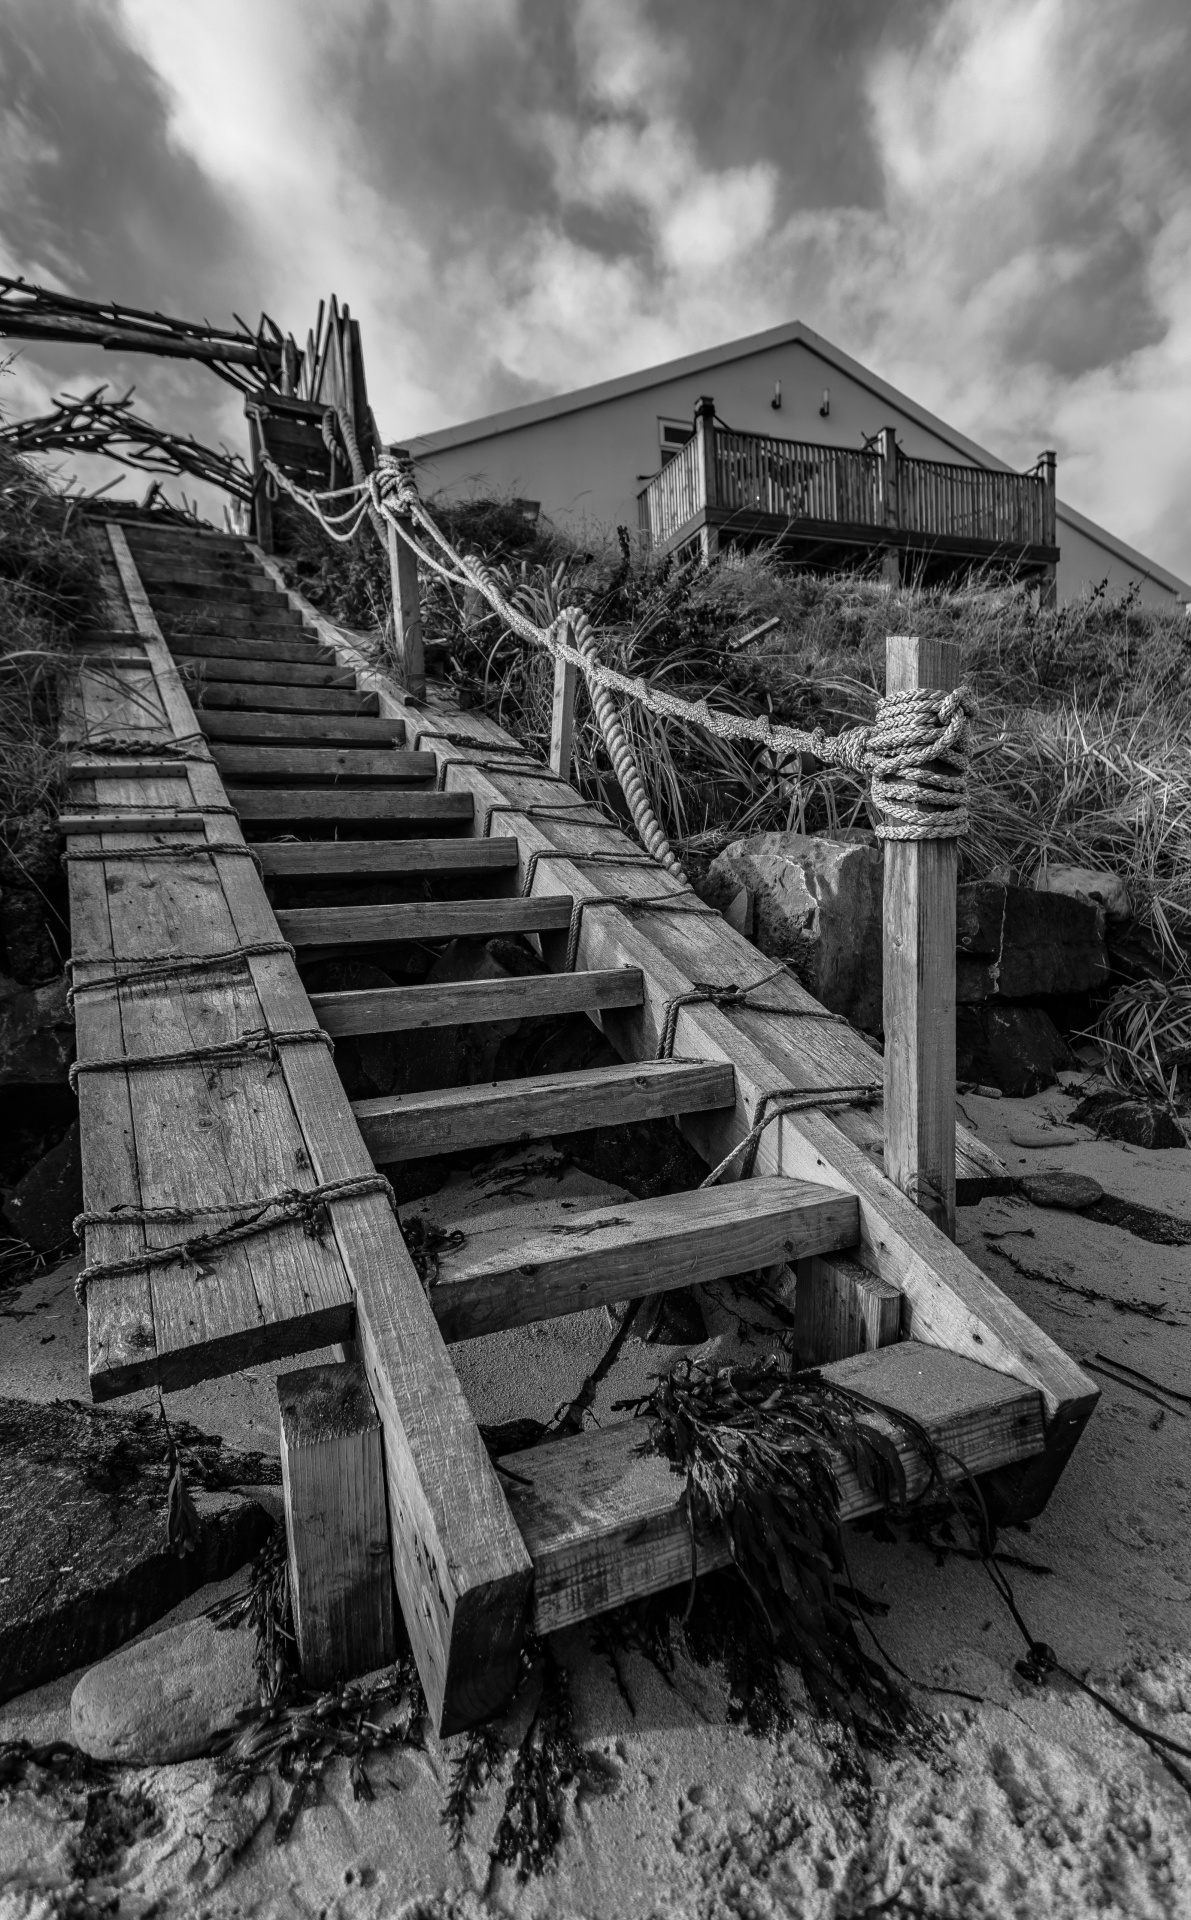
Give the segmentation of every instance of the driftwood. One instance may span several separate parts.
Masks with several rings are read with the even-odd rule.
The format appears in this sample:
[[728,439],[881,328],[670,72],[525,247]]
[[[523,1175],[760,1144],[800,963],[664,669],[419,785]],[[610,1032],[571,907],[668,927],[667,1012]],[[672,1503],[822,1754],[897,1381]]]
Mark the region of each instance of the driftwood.
[[61,451],[105,455],[131,467],[157,474],[188,474],[223,489],[245,503],[252,498],[252,478],[242,457],[224,448],[217,452],[191,437],[172,433],[137,415],[131,406],[133,388],[118,398],[109,398],[106,384],[83,396],[64,395],[53,402],[51,412],[0,426],[0,444],[23,457]]
[[280,384],[284,338],[275,323],[263,313],[255,335],[242,322],[232,331],[113,303],[92,302],[6,276],[0,276],[0,337],[91,343],[113,351],[145,351],[164,356],[200,360],[222,379],[246,392]]

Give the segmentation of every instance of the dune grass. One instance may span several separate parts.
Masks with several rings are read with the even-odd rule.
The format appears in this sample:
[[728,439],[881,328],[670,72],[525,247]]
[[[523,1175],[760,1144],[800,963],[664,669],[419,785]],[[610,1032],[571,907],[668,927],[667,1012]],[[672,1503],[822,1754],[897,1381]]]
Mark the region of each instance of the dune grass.
[[[436,507],[457,544],[481,554],[525,610],[543,621],[569,601],[589,611],[609,664],[650,683],[730,709],[833,731],[872,718],[883,679],[886,634],[910,631],[952,639],[978,697],[972,832],[962,848],[962,878],[995,875],[1029,885],[1043,866],[1062,862],[1118,873],[1128,882],[1136,914],[1175,973],[1185,972],[1191,940],[1191,623],[1184,614],[1097,590],[1059,611],[1037,610],[1027,589],[993,577],[973,578],[960,590],[894,588],[858,574],[823,577],[793,572],[766,551],[727,552],[713,568],[643,557],[624,529],[605,549],[577,549],[544,521],[531,526],[510,503],[480,501]],[[622,711],[655,811],[681,853],[696,864],[735,836],[770,828],[820,833],[870,821],[863,781],[804,757],[778,764],[763,746],[724,742],[624,702]],[[479,597],[433,579],[423,584],[429,648],[464,701],[482,708],[528,744],[543,750],[549,738],[551,663],[508,633]],[[387,566],[376,542],[358,542],[352,560],[338,558],[307,524],[299,570],[309,591],[355,625],[380,625],[387,600]],[[577,702],[573,776],[586,795],[616,804],[606,756],[582,689]]]

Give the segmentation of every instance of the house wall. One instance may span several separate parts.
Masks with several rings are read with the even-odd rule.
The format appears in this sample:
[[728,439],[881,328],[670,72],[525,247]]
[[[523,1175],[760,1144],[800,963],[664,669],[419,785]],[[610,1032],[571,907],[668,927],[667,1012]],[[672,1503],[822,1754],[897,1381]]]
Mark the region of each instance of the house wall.
[[[619,523],[637,529],[636,495],[660,465],[659,420],[691,420],[699,396],[712,395],[720,418],[739,431],[855,448],[887,426],[895,427],[899,446],[907,455],[976,464],[964,450],[799,340],[769,346],[711,368],[449,446],[432,447],[416,439],[406,442],[417,463],[420,485],[426,495],[520,497],[536,501],[555,524],[582,541],[610,539]],[[1177,595],[1146,571],[1140,555],[1134,564],[1097,540],[1098,530],[1080,516],[1077,527],[1059,507],[1059,599],[1070,600],[1106,578],[1115,592],[1141,576],[1143,598],[1170,605]],[[770,406],[778,380],[783,391],[780,411]],[[829,393],[829,415],[819,415],[825,388]]]

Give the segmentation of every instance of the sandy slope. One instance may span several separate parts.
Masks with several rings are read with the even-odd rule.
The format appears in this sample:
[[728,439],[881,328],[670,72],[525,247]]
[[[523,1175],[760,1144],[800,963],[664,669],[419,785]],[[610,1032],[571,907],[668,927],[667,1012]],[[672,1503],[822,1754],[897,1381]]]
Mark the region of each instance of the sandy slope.
[[[979,1703],[920,1694],[940,1725],[937,1753],[872,1761],[868,1778],[842,1764],[839,1740],[800,1711],[789,1735],[762,1739],[729,1722],[722,1676],[680,1655],[669,1678],[637,1651],[619,1651],[620,1680],[585,1628],[559,1637],[556,1651],[569,1670],[581,1743],[603,1755],[607,1790],[574,1796],[556,1867],[524,1888],[488,1866],[487,1848],[503,1803],[503,1781],[489,1790],[462,1851],[452,1854],[438,1817],[454,1743],[375,1764],[376,1801],[354,1803],[341,1767],[283,1847],[273,1845],[266,1787],[231,1805],[204,1761],[126,1777],[155,1803],[163,1825],[134,1843],[112,1870],[122,1913],[381,1915],[504,1912],[583,1916],[920,1914],[946,1916],[1180,1916],[1191,1913],[1191,1802],[1135,1737],[1064,1680],[1038,1690],[1014,1673],[1021,1642],[979,1565],[853,1534],[850,1545],[857,1581],[890,1608],[878,1631],[891,1652],[915,1678],[980,1695]],[[1035,1633],[1130,1712],[1191,1746],[1191,1557],[1187,1526],[1189,1426],[1151,1401],[1103,1380],[1104,1398],[1045,1516],[1004,1545],[1036,1568],[1011,1570],[1017,1598]],[[1081,1359],[1105,1352],[1183,1391],[1191,1391],[1191,1248],[1153,1245],[1117,1228],[1002,1198],[960,1212],[960,1243],[1044,1328]],[[1141,1152],[1105,1142],[1022,1152],[1006,1144],[1009,1127],[1029,1117],[1066,1117],[1069,1101],[1055,1090],[1028,1102],[965,1100],[969,1119],[1014,1167],[1065,1165],[1093,1172],[1109,1193],[1191,1219],[1191,1152]],[[608,1321],[591,1313],[564,1343],[557,1327],[472,1347],[460,1364],[482,1418],[549,1412],[603,1346]],[[18,1790],[0,1798],[0,1917],[63,1912],[69,1847],[86,1807]],[[26,1318],[3,1320],[0,1392],[85,1394],[82,1327],[63,1275],[0,1301]],[[252,1378],[177,1395],[179,1411],[245,1445],[273,1445],[277,1423],[269,1368]],[[63,1731],[70,1679],[0,1709],[0,1737]],[[631,1343],[599,1406],[636,1385],[668,1352]],[[723,1317],[711,1312],[714,1348],[740,1350]],[[506,1732],[519,1733],[533,1700],[517,1706]]]

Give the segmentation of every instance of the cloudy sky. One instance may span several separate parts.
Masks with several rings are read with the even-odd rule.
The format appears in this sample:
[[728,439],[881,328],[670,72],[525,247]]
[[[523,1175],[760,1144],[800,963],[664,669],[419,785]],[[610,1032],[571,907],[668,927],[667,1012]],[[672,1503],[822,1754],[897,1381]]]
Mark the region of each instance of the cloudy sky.
[[[1160,561],[1191,577],[1191,11],[1183,0],[711,0],[0,0],[0,269],[82,293],[225,322],[266,309],[301,338],[331,288],[361,319],[373,408],[392,439],[628,370],[799,317],[1008,460],[1026,466],[1045,444],[1059,449],[1061,495]],[[25,351],[0,388],[0,407],[26,414],[86,380],[136,381],[143,409],[214,441],[244,442],[239,400],[198,368],[55,348]]]

